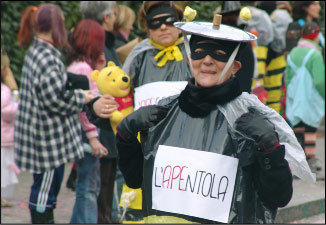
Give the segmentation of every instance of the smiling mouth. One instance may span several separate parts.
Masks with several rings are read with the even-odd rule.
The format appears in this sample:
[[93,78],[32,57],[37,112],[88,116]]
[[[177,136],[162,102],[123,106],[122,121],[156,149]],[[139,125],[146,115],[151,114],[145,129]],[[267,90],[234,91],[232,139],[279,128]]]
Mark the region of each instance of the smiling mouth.
[[164,34],[160,35],[160,37],[166,37],[170,35],[168,34]]
[[216,74],[216,72],[214,71],[201,71],[201,73],[210,74]]
[[124,88],[126,89],[120,89],[123,91],[128,91],[128,88]]

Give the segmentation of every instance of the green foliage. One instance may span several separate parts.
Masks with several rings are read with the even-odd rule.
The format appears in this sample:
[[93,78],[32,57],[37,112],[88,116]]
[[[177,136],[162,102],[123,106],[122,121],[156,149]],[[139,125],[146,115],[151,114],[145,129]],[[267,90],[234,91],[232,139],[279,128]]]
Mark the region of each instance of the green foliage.
[[69,29],[80,20],[79,9],[79,1],[1,1],[1,47],[5,49],[10,59],[11,67],[15,77],[18,84],[20,83],[21,72],[25,54],[27,49],[22,50],[18,45],[17,36],[20,26],[21,15],[25,8],[32,5],[38,6],[42,3],[49,3],[56,4],[61,7],[64,13],[65,17],[65,21],[67,29]]
[[213,21],[213,18],[214,12],[216,9],[221,3],[220,1],[187,1],[186,4],[187,5],[192,8],[196,10],[197,10],[197,12],[196,21],[211,22]]

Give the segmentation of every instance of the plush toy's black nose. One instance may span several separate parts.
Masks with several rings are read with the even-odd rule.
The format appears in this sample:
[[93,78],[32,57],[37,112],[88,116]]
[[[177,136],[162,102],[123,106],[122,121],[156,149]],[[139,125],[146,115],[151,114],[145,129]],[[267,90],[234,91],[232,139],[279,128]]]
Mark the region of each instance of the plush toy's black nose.
[[128,77],[124,77],[121,79],[125,82],[128,82],[129,81]]

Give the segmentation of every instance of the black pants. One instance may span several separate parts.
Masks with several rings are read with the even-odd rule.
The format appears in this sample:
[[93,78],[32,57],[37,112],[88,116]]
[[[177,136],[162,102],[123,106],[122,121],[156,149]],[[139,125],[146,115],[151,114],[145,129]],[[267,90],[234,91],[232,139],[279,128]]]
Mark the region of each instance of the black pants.
[[113,223],[112,220],[112,206],[114,187],[114,183],[116,174],[117,160],[116,158],[104,158],[100,159],[100,168],[101,184],[100,191],[97,202],[98,206],[98,223],[100,224],[104,224]]

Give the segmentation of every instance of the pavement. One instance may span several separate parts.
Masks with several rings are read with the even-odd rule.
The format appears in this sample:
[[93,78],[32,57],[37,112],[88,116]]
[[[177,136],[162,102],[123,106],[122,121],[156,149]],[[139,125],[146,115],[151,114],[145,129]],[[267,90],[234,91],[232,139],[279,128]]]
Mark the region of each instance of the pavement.
[[[318,223],[325,224],[325,179],[319,180],[315,183],[306,182],[299,179],[294,179],[293,185],[294,191],[292,199],[286,207],[279,209],[275,222],[276,223],[288,224],[299,223]],[[19,184],[15,185],[15,188],[13,197],[8,199],[15,206],[8,208],[1,208],[1,224],[7,223],[5,224],[13,223],[18,224],[27,223],[31,223],[29,210],[28,207],[28,201],[30,189],[32,182],[32,174],[23,171],[18,177],[19,181]],[[58,197],[57,208],[55,211],[55,223],[68,224],[70,220],[75,200],[75,193],[69,189],[66,188],[66,183],[73,163],[67,163],[65,167],[65,174],[60,193]],[[323,167],[321,175],[325,178],[325,137],[324,122],[319,130],[319,134],[317,140],[317,156],[322,162]]]
[[287,206],[283,208],[279,208],[276,218],[275,223],[290,223],[294,221],[298,221],[298,223],[305,223],[303,219],[318,215],[323,214],[323,223],[325,223],[325,125],[324,127],[325,121],[323,124],[318,130],[316,145],[316,157],[320,160],[322,165],[321,176],[324,179],[319,180],[315,183],[311,183],[303,181],[299,179],[294,179],[293,186],[294,190],[292,199]]

